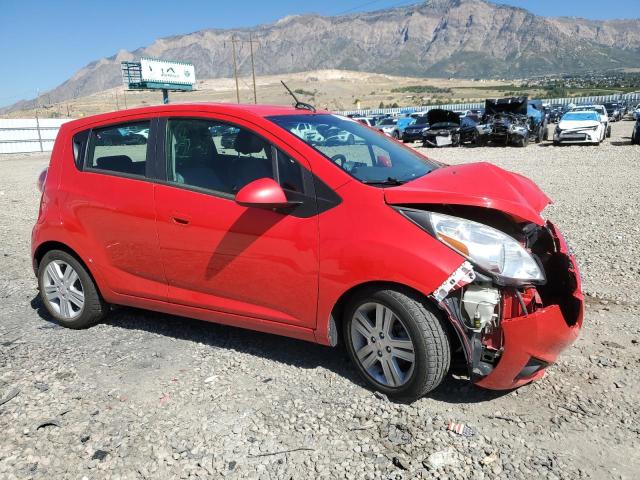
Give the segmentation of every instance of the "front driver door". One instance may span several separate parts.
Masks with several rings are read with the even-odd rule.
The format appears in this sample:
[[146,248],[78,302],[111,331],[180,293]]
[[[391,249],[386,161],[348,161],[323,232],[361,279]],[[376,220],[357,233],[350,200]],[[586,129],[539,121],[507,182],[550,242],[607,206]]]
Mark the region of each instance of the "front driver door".
[[[249,317],[314,328],[316,312],[318,283],[318,219],[314,211],[315,201],[310,173],[291,157],[246,126],[210,119],[172,118],[167,120],[164,147],[167,166],[167,183],[156,185],[155,200],[161,256],[169,286],[169,302]],[[288,213],[237,205],[234,200],[235,193],[250,181],[265,177],[276,178],[291,199],[302,200],[303,205]]]

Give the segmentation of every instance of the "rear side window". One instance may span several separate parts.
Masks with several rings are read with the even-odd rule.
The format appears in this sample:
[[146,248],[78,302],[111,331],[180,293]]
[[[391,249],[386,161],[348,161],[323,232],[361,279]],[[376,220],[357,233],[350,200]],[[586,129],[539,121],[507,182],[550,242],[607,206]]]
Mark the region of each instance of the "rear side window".
[[86,145],[89,134],[88,130],[76,134],[73,136],[72,145],[73,154],[75,163],[78,169],[82,169],[84,162],[84,156],[86,149]]
[[88,152],[85,166],[90,169],[144,177],[146,169],[150,121],[142,121],[93,129],[90,136]]

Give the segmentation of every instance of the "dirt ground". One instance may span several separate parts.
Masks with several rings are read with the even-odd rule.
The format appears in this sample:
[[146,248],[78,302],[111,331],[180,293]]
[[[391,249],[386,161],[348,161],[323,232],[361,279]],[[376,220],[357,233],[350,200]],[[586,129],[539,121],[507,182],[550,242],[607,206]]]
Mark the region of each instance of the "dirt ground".
[[[429,156],[453,163],[483,160],[530,176],[557,202],[544,213],[565,232],[582,265],[588,302],[582,335],[540,382],[510,392],[489,392],[469,385],[460,367],[454,367],[441,388],[411,405],[393,403],[367,390],[341,348],[332,349],[294,340],[127,308],[116,309],[102,324],[81,332],[61,328],[46,315],[39,301],[29,256],[30,231],[38,210],[37,174],[48,162],[47,154],[0,155],[0,479],[200,478],[456,478],[638,479],[640,472],[640,385],[637,373],[640,366],[640,212],[640,147],[628,145],[632,122],[615,123],[612,138],[599,147],[557,147],[531,144],[526,148],[468,148],[428,150]],[[445,431],[448,421],[465,422],[476,434],[467,438]]]

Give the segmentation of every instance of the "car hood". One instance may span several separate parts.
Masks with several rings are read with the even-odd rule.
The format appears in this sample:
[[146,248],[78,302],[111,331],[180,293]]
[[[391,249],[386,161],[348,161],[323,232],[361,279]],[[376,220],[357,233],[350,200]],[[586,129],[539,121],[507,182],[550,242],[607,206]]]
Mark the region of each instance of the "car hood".
[[567,130],[580,129],[587,128],[596,127],[601,124],[599,121],[591,120],[567,120],[559,122],[558,127],[562,130]]
[[507,171],[488,163],[473,163],[464,165],[450,166],[439,168],[424,176],[399,186],[384,189],[385,201],[391,205],[450,204],[475,206],[498,210],[510,215],[518,221],[529,221],[543,226],[545,222],[540,213],[551,201],[533,181],[521,175]]
[[432,125],[439,123],[446,123],[448,122],[453,123],[460,124],[460,116],[456,113],[452,111],[441,109],[431,109],[427,114],[427,122]]
[[485,100],[485,115],[494,115],[500,113],[509,113],[523,115],[527,115],[528,108],[528,101],[527,97],[510,97],[512,98],[489,99]]

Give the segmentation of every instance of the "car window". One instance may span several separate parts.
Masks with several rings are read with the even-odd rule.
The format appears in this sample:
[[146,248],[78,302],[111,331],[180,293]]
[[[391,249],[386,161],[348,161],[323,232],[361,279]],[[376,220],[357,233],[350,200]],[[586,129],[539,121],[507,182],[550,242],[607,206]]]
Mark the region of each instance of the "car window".
[[247,184],[260,178],[272,178],[280,182],[284,189],[296,192],[303,192],[303,187],[301,167],[297,162],[276,149],[263,138],[250,130],[214,120],[202,119],[170,119],[167,123],[167,129],[165,150],[167,158],[167,178],[169,182],[230,194],[234,194]]
[[130,175],[145,176],[148,140],[150,125],[150,121],[138,122],[92,129],[90,139],[88,153],[85,166],[89,168],[103,171],[114,172]]
[[85,149],[87,140],[89,136],[90,130],[85,130],[74,135],[72,141],[74,161],[78,169],[82,169],[84,162]]
[[[364,126],[359,122],[341,116],[326,114],[307,114],[303,115],[286,115],[266,117],[278,126],[302,139],[347,173],[363,182],[378,185],[410,181],[431,172],[437,165],[416,152],[401,145],[387,136]],[[300,134],[296,127],[302,116],[318,135],[314,140]]]

